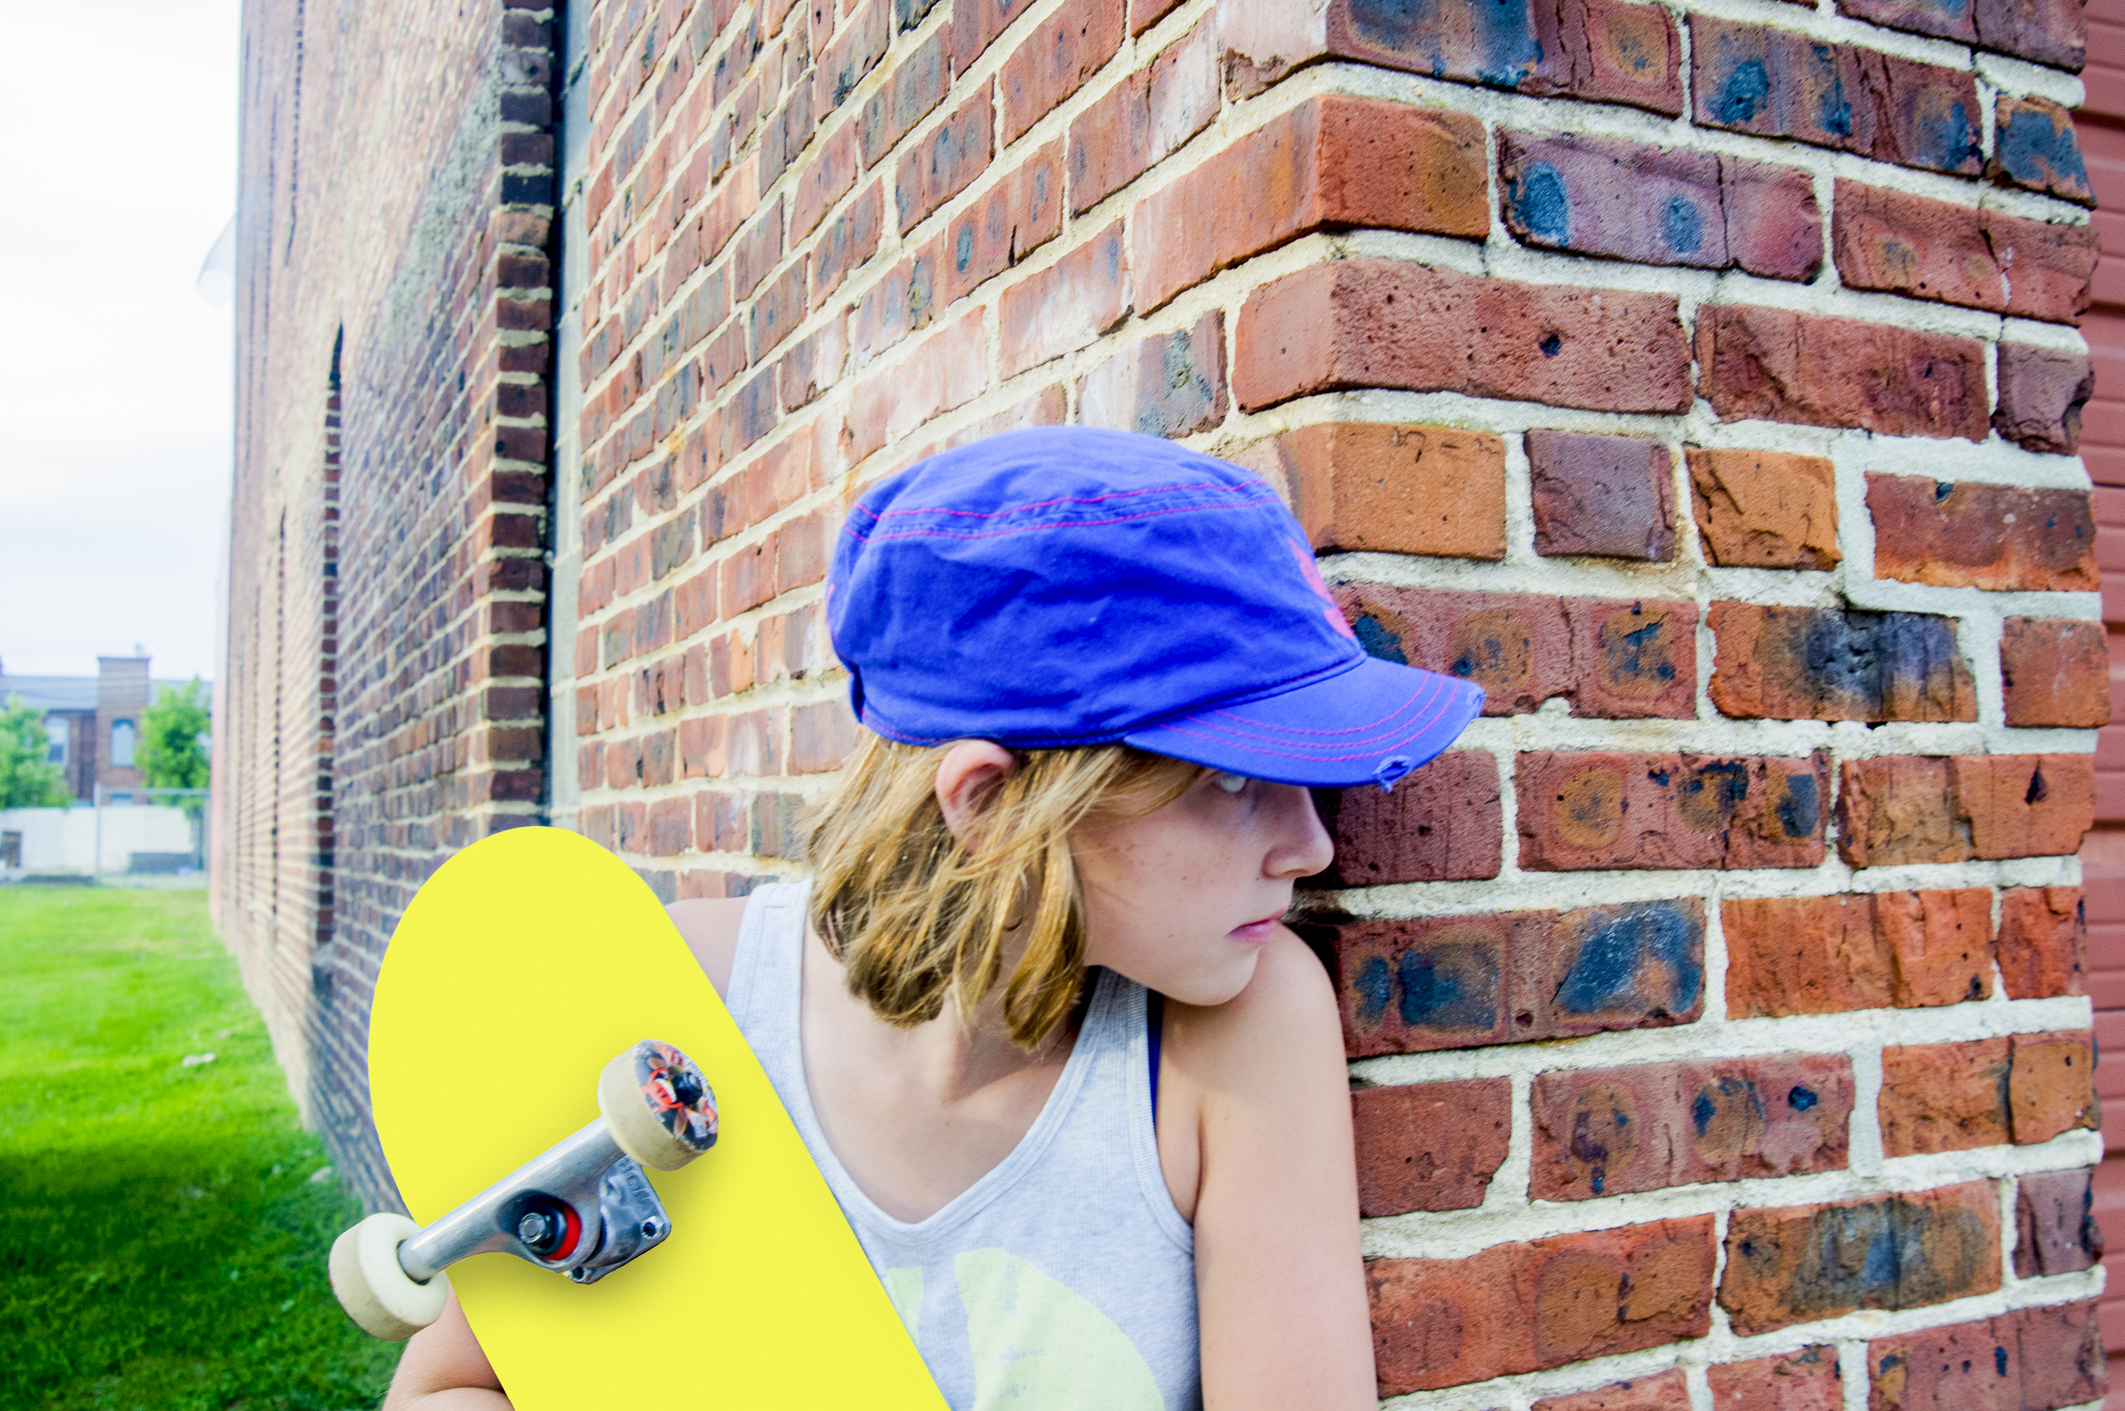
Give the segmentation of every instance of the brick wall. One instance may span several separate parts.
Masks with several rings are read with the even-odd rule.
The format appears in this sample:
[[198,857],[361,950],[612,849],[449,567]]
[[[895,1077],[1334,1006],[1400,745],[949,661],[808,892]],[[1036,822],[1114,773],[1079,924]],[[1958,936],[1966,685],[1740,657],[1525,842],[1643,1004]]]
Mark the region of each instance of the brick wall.
[[1381,1394],[1437,1407],[2068,1407],[2103,1397],[2088,1171],[2100,1154],[2078,846],[2094,815],[2106,676],[2089,476],[2075,452],[2094,242],[2072,120],[2084,39],[2071,2],[1442,5],[1115,0],[636,0],[581,16],[584,130],[565,185],[582,237],[559,397],[580,408],[559,473],[576,620],[557,627],[555,799],[669,896],[732,895],[794,869],[797,807],[819,795],[854,735],[821,621],[820,582],[833,526],[859,486],[932,450],[1010,426],[1076,419],[1176,436],[1254,467],[1286,491],[1368,650],[1482,681],[1491,706],[1456,749],[1396,790],[1327,799],[1339,860],[1309,893],[1313,936],[1338,977],[1353,1071]]
[[545,535],[549,486],[553,11],[507,0],[450,9],[399,3],[329,6],[280,0],[245,7],[236,455],[223,713],[217,723],[215,908],[308,1121],[322,1129],[339,1168],[373,1206],[397,1202],[367,1121],[367,997],[387,938],[413,888],[454,849],[492,830],[539,819],[543,792]]

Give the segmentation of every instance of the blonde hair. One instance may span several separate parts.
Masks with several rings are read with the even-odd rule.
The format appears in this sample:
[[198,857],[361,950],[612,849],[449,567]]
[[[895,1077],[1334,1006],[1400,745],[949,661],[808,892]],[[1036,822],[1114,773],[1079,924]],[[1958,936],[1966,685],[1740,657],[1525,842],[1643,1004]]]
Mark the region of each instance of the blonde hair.
[[1067,839],[1080,823],[1146,815],[1178,797],[1201,772],[1200,767],[1120,745],[1013,751],[1016,766],[979,798],[969,847],[952,834],[936,797],[937,771],[945,748],[902,745],[866,731],[855,758],[808,825],[807,854],[816,872],[808,913],[813,928],[844,966],[850,989],[889,1024],[908,1028],[939,1016],[948,996],[968,1015],[999,982],[1007,938],[1022,927],[1025,947],[1003,987],[1002,1014],[1013,1043],[1031,1051],[1068,1018],[1083,986],[1086,947],[1084,897]]

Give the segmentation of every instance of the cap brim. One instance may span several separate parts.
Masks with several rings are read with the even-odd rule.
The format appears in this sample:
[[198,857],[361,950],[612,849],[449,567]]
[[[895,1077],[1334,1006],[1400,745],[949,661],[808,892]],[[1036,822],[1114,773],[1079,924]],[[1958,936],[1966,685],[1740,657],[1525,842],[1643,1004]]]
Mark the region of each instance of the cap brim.
[[1471,681],[1366,657],[1355,668],[1265,699],[1208,709],[1127,733],[1124,742],[1139,749],[1254,778],[1312,787],[1344,787],[1373,782],[1388,786],[1446,749],[1482,710],[1486,692]]

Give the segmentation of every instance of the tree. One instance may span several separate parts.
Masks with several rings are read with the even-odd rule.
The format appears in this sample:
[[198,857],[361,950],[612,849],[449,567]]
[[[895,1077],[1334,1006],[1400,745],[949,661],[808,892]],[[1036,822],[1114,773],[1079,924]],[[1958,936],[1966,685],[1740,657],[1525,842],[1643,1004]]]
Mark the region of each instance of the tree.
[[206,742],[211,723],[200,680],[196,677],[182,688],[163,687],[143,716],[135,760],[148,788],[205,788],[211,775]]
[[18,695],[0,708],[0,808],[65,807],[73,801],[66,785],[63,767],[48,762],[50,743],[42,712],[21,703]]

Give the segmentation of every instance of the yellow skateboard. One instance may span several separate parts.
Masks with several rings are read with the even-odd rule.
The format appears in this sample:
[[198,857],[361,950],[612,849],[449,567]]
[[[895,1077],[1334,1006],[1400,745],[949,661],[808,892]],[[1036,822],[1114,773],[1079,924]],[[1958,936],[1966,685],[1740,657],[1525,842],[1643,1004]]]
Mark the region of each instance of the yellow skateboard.
[[626,865],[592,842],[562,830],[522,827],[464,848],[421,886],[392,937],[377,982],[369,1028],[371,1103],[384,1154],[412,1217],[376,1214],[339,1237],[330,1260],[333,1289],[354,1320],[379,1337],[404,1338],[438,1317],[451,1285],[517,1411],[684,1407],[943,1411],[944,1401],[759,1063],[655,896]]

